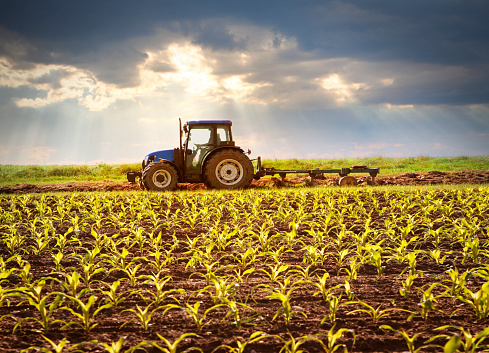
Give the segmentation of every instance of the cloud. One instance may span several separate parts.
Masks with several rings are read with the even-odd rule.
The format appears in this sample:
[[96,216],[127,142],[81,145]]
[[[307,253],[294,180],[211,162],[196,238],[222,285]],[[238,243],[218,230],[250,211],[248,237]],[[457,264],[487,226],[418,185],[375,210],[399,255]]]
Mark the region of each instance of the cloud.
[[4,146],[0,146],[0,156],[2,156],[2,164],[46,164],[49,160],[52,153],[57,151],[57,150],[48,146],[37,146],[33,147],[23,146],[18,146],[14,148],[7,148]]
[[336,97],[335,101],[340,105],[347,103],[351,103],[356,101],[355,95],[356,91],[369,88],[365,83],[348,83],[342,78],[337,74],[332,74],[325,78],[320,79],[320,84],[323,89],[327,91],[333,92]]
[[149,118],[139,118],[138,121],[139,122],[147,124],[150,123],[154,123],[158,120],[150,118]]
[[450,147],[441,143],[435,143],[431,144],[433,149],[438,150],[442,150],[450,148]]
[[[230,17],[202,18],[194,22],[172,22],[172,26],[162,23],[147,34],[99,43],[85,52],[74,51],[68,52],[59,46],[53,51],[41,46],[37,47],[21,36],[5,30],[0,33],[7,40],[0,48],[0,85],[16,88],[23,86],[34,88],[39,93],[37,97],[18,97],[16,104],[20,107],[36,108],[73,99],[91,111],[102,111],[120,100],[138,101],[142,97],[155,97],[182,91],[188,96],[200,97],[213,102],[267,105],[274,105],[285,110],[299,109],[314,110],[333,108],[357,104],[375,105],[383,104],[389,108],[406,108],[416,105],[447,105],[484,104],[489,98],[489,65],[483,63],[467,66],[399,60],[391,55],[381,61],[374,61],[364,56],[339,57],[337,52],[324,52],[324,42],[316,50],[304,50],[305,39],[301,30],[289,36],[282,26],[259,25]],[[321,12],[331,21],[328,26],[339,26],[347,20],[357,24],[356,31],[365,26],[381,31],[377,22],[387,25],[399,16],[398,9],[387,8],[375,11],[355,4],[333,2],[322,6],[318,3],[307,10],[313,23]],[[339,30],[335,36],[345,33]]]

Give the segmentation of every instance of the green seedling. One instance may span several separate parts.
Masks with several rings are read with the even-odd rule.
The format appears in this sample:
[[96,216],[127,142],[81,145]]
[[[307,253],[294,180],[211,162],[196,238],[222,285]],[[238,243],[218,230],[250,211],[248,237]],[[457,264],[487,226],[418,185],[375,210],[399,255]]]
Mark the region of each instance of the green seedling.
[[[353,337],[352,350],[356,340],[356,336],[354,330],[342,328],[335,332],[334,331],[336,325],[335,323],[325,336],[325,334],[318,334],[310,337],[320,344],[323,349],[325,353],[335,353],[338,349],[343,348],[344,353],[349,352],[345,344],[336,343],[343,335],[345,333],[350,333]],[[321,338],[326,338],[326,342]]]
[[247,345],[261,340],[266,338],[270,336],[261,331],[257,331],[257,332],[252,333],[247,341],[241,342],[240,340],[236,340],[236,343],[237,347],[232,347],[228,345],[221,345],[215,348],[212,352],[217,351],[222,348],[227,349],[229,353],[244,353],[247,346]]
[[79,319],[82,323],[76,322],[68,322],[63,328],[69,327],[74,324],[80,326],[87,332],[91,331],[95,327],[99,324],[93,323],[95,316],[103,310],[110,308],[113,305],[109,303],[103,305],[96,309],[91,313],[92,307],[98,298],[92,295],[91,295],[86,303],[75,297],[71,296],[66,296],[71,300],[77,305],[80,312],[76,312],[75,310],[67,306],[60,308],[68,311],[73,315]]

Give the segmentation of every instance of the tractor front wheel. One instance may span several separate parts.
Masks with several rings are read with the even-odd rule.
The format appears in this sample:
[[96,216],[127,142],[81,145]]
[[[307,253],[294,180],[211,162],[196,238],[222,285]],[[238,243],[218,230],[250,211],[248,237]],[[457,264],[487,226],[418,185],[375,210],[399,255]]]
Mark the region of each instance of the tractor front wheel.
[[175,189],[177,185],[178,179],[178,174],[175,168],[170,164],[161,160],[160,162],[152,163],[147,166],[144,170],[142,174],[142,183],[148,190],[153,191],[171,191]]
[[207,162],[204,169],[204,177],[206,185],[211,188],[220,189],[237,189],[249,187],[253,178],[253,166],[248,157],[241,152],[236,150],[230,150],[226,149],[215,153]]

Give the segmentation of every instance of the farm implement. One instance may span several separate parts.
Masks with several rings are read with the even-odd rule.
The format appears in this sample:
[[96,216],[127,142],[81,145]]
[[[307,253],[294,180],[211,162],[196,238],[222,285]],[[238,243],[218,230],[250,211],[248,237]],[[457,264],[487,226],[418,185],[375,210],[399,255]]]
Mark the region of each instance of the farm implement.
[[351,173],[368,173],[371,177],[372,182],[374,182],[376,177],[379,172],[380,168],[369,168],[366,166],[354,166],[350,168],[332,169],[286,169],[264,168],[261,167],[261,158],[257,157],[257,170],[254,178],[258,180],[260,178],[266,175],[279,175],[283,180],[287,174],[308,174],[313,179],[317,178],[323,174],[337,174],[341,177],[338,183],[341,186],[353,186],[357,184],[356,178],[348,174]]
[[257,157],[257,167],[255,173],[252,160],[247,156],[251,154],[250,149],[246,152],[235,144],[231,130],[232,122],[228,120],[200,120],[187,122],[183,127],[180,120],[180,144],[179,148],[157,151],[147,154],[142,162],[142,170],[138,172],[127,172],[127,180],[132,183],[138,182],[141,190],[164,191],[170,191],[175,189],[178,183],[203,183],[210,188],[217,189],[236,189],[249,187],[253,179],[257,180],[267,175],[278,175],[283,179],[288,174],[308,174],[313,179],[325,173],[340,174],[339,186],[351,186],[356,185],[356,180],[350,173],[369,173],[373,182],[379,172],[379,168],[369,168],[365,166],[354,166],[350,168],[332,169],[285,169],[263,168],[261,164],[261,158]]

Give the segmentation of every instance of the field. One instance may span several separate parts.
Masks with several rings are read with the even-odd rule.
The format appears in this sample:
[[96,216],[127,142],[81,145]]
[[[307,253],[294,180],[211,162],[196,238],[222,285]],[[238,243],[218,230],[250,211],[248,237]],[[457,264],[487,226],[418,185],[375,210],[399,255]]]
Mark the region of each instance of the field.
[[[475,170],[489,170],[489,156],[469,157],[465,156],[457,157],[428,157],[424,156],[401,158],[387,158],[379,156],[368,158],[317,159],[262,160],[263,167],[273,167],[277,169],[326,169],[340,168],[358,165],[364,165],[381,169],[381,176],[390,176],[402,173],[424,173],[432,171],[442,171],[440,172]],[[96,165],[0,165],[0,186],[9,186],[17,184],[40,184],[94,182],[118,182],[125,181],[127,171],[138,171],[141,167],[141,163],[114,165],[101,163]]]
[[[302,349],[311,352],[347,351],[352,352],[456,351],[469,352],[487,350],[489,330],[489,216],[489,187],[475,186],[383,186],[342,189],[334,187],[298,188],[258,188],[233,192],[185,191],[163,194],[131,191],[4,195],[0,199],[0,352],[11,352],[44,350],[98,352],[138,351],[159,352],[175,343],[179,351],[191,348],[205,352],[297,352]],[[404,180],[426,180],[426,176],[406,174]]]

